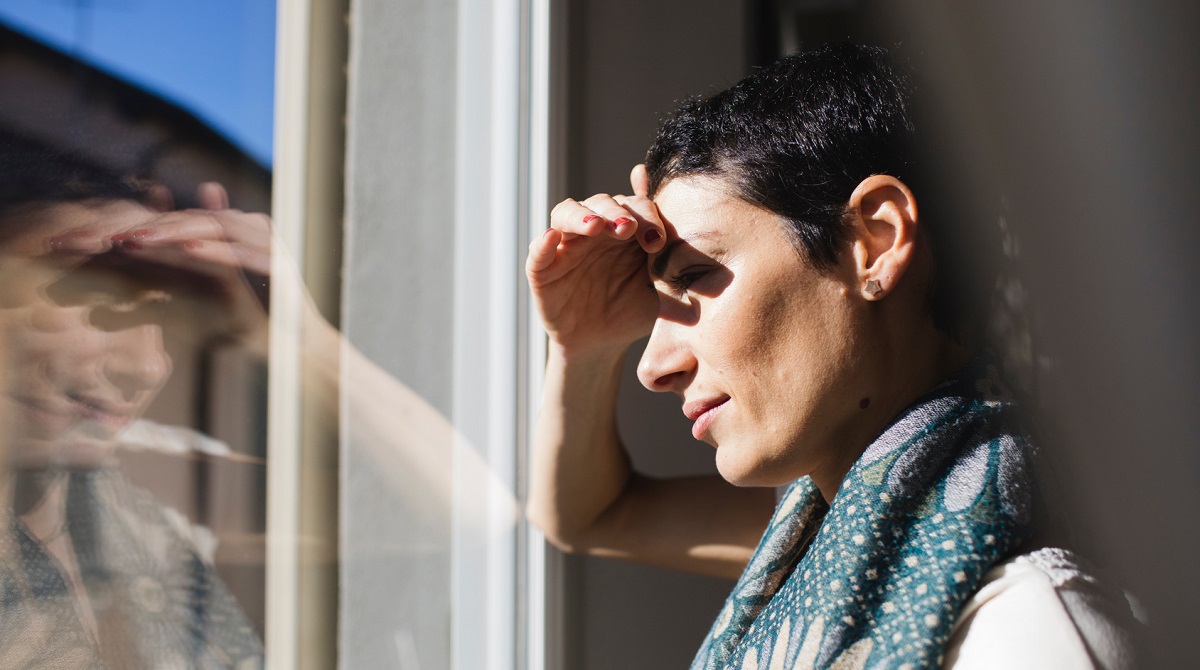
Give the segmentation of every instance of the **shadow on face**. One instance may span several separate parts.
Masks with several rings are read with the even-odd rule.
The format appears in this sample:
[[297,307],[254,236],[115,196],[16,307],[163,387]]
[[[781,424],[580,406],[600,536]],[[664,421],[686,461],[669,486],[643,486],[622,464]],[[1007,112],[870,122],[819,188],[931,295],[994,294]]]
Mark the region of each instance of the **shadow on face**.
[[[0,393],[8,465],[22,469],[58,468],[83,469],[98,467],[110,456],[118,434],[145,411],[170,376],[172,365],[164,344],[164,330],[181,326],[186,320],[176,300],[181,281],[170,269],[139,264],[104,246],[112,235],[148,219],[155,214],[133,201],[61,203],[24,208],[16,222],[12,213],[0,221],[9,233],[0,244],[0,361],[3,365]],[[76,244],[69,253],[60,252],[52,241],[66,234],[96,242],[90,253]]]

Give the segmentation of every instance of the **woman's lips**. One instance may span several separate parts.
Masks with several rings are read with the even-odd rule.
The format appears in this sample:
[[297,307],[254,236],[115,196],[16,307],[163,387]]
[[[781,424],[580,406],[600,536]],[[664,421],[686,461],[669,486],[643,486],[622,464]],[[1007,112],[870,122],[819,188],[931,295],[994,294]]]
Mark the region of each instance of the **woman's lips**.
[[685,403],[683,410],[687,417],[695,422],[692,428],[692,434],[695,439],[702,440],[708,429],[730,398],[722,397],[708,400]]
[[86,419],[95,423],[114,434],[124,429],[132,420],[132,413],[124,411],[114,411],[107,407],[88,404],[82,404],[82,416]]
[[82,421],[90,424],[107,436],[112,436],[124,429],[133,419],[136,413],[134,408],[126,404],[110,402],[93,397],[66,393],[62,399],[46,400],[23,396],[14,397],[19,406],[23,406],[47,428],[68,429],[77,425]]

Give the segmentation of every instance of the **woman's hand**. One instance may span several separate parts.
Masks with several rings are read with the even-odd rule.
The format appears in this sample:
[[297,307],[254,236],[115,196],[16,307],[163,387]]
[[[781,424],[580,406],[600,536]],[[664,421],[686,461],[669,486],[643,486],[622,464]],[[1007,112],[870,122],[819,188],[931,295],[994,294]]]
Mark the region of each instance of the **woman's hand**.
[[647,254],[661,250],[665,241],[665,231],[655,206],[647,195],[647,179],[644,166],[638,164],[631,173],[634,196],[595,195],[580,203],[570,198],[558,204],[551,213],[550,228],[530,245],[526,268],[534,299],[551,340],[569,353],[622,352],[635,340],[649,333],[658,309],[656,295],[650,284],[646,266]]
[[230,209],[227,193],[221,185],[209,182],[197,188],[198,209],[166,211],[152,219],[112,236],[112,245],[133,260],[166,267],[206,279],[217,288],[224,302],[221,327],[230,335],[238,336],[257,349],[265,351],[266,311],[268,302],[271,266],[271,223],[266,215]]

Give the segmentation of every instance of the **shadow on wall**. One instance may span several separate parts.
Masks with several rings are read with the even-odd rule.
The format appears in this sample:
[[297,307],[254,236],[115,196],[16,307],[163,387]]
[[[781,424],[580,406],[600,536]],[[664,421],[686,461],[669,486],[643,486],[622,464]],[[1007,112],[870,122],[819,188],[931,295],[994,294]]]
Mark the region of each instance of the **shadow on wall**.
[[1200,134],[1195,131],[1194,110],[1200,108],[1200,53],[1191,28],[1200,24],[1200,11],[1190,4],[1165,13],[1119,2],[1070,2],[1053,4],[1005,3],[965,6],[943,2],[891,18],[917,65],[944,85],[938,104],[955,110],[977,151],[974,156],[989,163],[981,169],[1007,197],[1009,226],[1016,235],[1017,270],[1026,288],[1032,337],[1029,348],[1037,424],[1063,514],[1084,554],[1118,573],[1123,584],[1145,606],[1156,667],[1186,667],[1195,654],[1185,647],[1200,586],[1189,577],[1200,542],[1195,533],[1194,511],[1200,508],[1200,385],[1200,359],[1194,346],[1200,339],[1200,271],[1194,260],[1200,249],[1200,233],[1192,223],[1190,193],[1197,180]]

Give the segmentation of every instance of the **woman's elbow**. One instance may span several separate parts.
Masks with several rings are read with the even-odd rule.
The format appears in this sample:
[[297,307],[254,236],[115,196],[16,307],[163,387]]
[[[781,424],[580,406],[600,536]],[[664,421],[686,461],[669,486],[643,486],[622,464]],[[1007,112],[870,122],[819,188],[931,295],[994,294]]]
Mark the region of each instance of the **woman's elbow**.
[[530,502],[525,505],[525,517],[530,524],[541,531],[547,542],[564,553],[577,554],[583,551],[578,532],[566,527],[556,515],[550,513],[541,506]]

